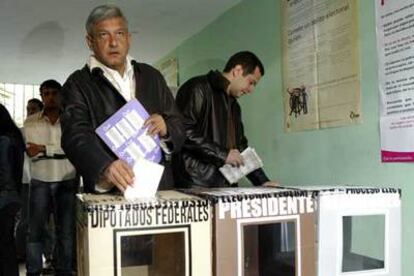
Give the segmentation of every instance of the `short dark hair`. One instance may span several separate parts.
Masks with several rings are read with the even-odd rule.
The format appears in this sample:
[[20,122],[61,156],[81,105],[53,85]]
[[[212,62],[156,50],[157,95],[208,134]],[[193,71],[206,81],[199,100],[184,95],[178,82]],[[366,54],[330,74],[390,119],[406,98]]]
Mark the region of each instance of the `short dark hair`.
[[41,111],[43,109],[44,105],[42,101],[36,98],[31,98],[33,99],[29,99],[27,103],[28,104],[32,103],[37,105]]
[[41,94],[44,88],[48,88],[56,89],[59,91],[60,91],[62,87],[60,83],[53,79],[50,79],[45,81],[40,85],[40,89],[39,90]]
[[241,51],[231,56],[227,62],[225,66],[223,71],[227,73],[231,71],[235,66],[240,65],[242,66],[243,70],[243,75],[252,74],[257,66],[262,76],[265,74],[264,66],[258,57],[253,53],[249,51]]

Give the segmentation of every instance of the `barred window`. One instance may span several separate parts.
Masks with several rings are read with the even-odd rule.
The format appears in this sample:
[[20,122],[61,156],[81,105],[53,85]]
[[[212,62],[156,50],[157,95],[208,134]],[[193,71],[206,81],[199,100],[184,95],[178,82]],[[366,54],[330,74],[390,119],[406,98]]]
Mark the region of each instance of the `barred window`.
[[12,117],[18,126],[21,127],[26,117],[26,105],[28,100],[32,98],[36,98],[40,99],[39,85],[2,83],[0,81],[0,103],[4,105],[10,113]]

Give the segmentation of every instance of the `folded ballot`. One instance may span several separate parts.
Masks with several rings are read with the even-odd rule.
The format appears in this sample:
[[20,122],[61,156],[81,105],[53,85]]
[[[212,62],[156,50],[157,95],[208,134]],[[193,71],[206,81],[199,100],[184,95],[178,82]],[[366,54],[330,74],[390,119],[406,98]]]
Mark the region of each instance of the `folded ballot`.
[[147,160],[140,157],[135,163],[133,169],[135,177],[133,185],[128,187],[124,193],[124,196],[127,201],[134,201],[143,198],[151,198],[155,196],[160,181],[164,170],[164,166],[158,164]]
[[253,148],[248,147],[240,154],[243,158],[244,165],[239,167],[231,166],[233,165],[226,164],[219,169],[220,171],[229,183],[235,183],[248,174],[253,171],[259,168],[263,167],[263,163],[259,156]]

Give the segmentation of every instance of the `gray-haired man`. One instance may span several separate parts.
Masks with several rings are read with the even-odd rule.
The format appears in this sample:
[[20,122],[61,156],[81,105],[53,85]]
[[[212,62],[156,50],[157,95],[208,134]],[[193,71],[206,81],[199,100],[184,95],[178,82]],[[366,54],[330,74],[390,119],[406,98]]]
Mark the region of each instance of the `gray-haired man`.
[[[137,98],[151,116],[143,125],[148,127],[149,134],[158,135],[166,145],[169,151],[174,152],[179,150],[185,138],[181,118],[175,106],[174,100],[161,74],[151,66],[134,61],[128,54],[131,41],[131,35],[128,30],[127,21],[118,7],[110,5],[104,5],[95,8],[88,17],[86,24],[87,35],[86,40],[92,54],[83,68],[73,73],[64,84],[62,101],[64,109],[62,120],[62,145],[68,157],[83,177],[86,183],[85,190],[91,192],[97,192],[108,191],[114,186],[122,192],[133,182],[134,175],[132,169],[123,161],[117,158],[111,151],[95,134],[94,130],[133,97]],[[166,166],[160,185],[161,189],[171,188],[173,184],[172,174],[168,163],[164,157],[162,163]]]

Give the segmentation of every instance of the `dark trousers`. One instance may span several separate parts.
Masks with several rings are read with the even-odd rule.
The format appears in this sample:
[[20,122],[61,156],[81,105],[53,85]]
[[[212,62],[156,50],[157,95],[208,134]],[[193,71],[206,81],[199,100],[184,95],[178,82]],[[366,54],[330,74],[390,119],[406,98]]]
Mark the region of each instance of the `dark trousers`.
[[[16,229],[16,251],[18,259],[22,261],[26,261],[26,256],[28,224],[28,215],[29,193],[29,184],[23,183],[22,185],[20,194],[21,198],[22,206]],[[54,230],[49,227],[49,217],[48,217],[44,229],[42,241],[43,249],[43,254],[47,260],[51,260],[52,258],[55,240]]]
[[0,276],[18,276],[18,264],[16,256],[15,244],[14,233],[15,217],[17,212],[17,207],[9,205],[4,206],[0,210]]
[[77,179],[59,182],[44,182],[32,179],[29,194],[29,225],[27,247],[27,261],[26,266],[28,275],[40,275],[42,268],[42,255],[43,249],[42,242],[43,230],[51,211],[49,206],[53,206],[53,211],[55,226],[56,237],[55,250],[55,265],[56,275],[72,275],[74,259],[75,213],[75,194],[77,190]]
[[21,193],[20,191],[21,197],[22,207],[21,209],[19,218],[16,229],[16,252],[19,259],[23,261],[26,259],[26,242],[28,223],[27,217],[28,209],[28,200],[29,188],[29,184],[23,183],[21,187]]

